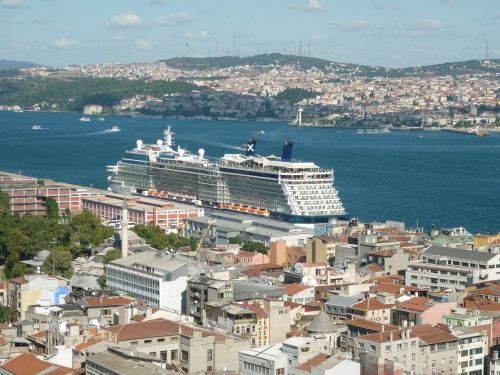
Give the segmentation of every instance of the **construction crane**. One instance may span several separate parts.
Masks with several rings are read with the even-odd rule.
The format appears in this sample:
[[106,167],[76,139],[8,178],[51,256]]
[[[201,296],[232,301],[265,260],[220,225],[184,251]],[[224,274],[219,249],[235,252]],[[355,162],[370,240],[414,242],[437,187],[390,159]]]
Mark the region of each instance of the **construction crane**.
[[215,224],[216,221],[212,219],[209,219],[207,222],[207,228],[203,231],[197,246],[195,251],[199,251],[212,225]]

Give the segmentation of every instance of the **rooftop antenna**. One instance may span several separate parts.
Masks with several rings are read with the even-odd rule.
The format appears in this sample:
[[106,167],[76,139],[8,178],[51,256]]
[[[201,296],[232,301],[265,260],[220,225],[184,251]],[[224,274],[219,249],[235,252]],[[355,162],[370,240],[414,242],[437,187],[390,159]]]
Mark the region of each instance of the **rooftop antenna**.
[[219,41],[217,37],[216,44],[216,56],[219,57]]
[[311,55],[311,42],[309,38],[308,47],[308,57],[312,56]]
[[189,47],[188,42],[186,42],[185,45],[185,55],[187,58],[188,54],[188,45]]
[[302,42],[303,41],[299,40],[299,56],[302,56]]
[[486,40],[486,60],[490,59],[489,58],[489,42],[490,41]]

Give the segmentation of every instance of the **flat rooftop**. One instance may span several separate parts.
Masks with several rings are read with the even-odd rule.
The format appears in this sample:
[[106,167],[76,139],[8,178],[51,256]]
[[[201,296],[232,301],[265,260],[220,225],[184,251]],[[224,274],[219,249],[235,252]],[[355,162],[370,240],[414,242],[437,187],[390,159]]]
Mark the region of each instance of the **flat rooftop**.
[[129,210],[137,210],[151,212],[155,209],[158,211],[172,211],[202,210],[202,207],[193,205],[180,203],[175,201],[170,201],[142,196],[126,196],[119,194],[111,193],[107,191],[102,195],[83,198],[83,201],[107,204],[122,209],[124,197],[127,199],[127,205]]

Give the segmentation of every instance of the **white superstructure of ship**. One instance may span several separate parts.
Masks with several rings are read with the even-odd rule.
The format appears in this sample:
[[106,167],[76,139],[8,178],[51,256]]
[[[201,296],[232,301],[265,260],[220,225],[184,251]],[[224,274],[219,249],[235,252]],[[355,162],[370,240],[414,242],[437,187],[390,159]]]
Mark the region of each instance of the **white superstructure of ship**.
[[244,148],[245,152],[238,154],[225,154],[221,159],[209,159],[205,157],[205,151],[201,149],[195,154],[174,145],[174,134],[169,126],[164,132],[164,138],[153,144],[145,144],[139,139],[134,149],[127,151],[125,156],[116,165],[107,167],[112,174],[108,179],[111,189],[116,192],[132,194],[137,193],[199,203],[206,206],[261,215],[299,223],[317,223],[326,222],[331,218],[345,215],[345,210],[333,185],[334,173],[332,169],[323,169],[312,163],[292,160],[292,142],[288,141],[284,143],[281,157],[273,156],[260,156],[255,151],[257,141],[250,138]]

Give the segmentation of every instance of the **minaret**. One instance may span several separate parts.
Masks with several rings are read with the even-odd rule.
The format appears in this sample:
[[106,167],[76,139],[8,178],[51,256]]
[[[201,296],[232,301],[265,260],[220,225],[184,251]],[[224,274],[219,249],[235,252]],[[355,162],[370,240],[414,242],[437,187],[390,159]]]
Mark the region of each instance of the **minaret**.
[[121,246],[122,258],[128,256],[128,221],[129,223],[128,217],[128,213],[127,200],[128,199],[124,198],[123,202],[121,218]]
[[298,125],[301,126],[302,124],[302,114],[303,110],[302,107],[299,107],[298,112]]

